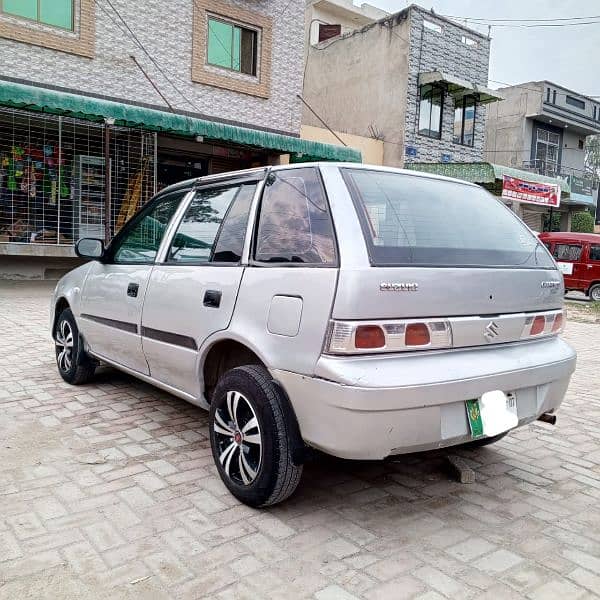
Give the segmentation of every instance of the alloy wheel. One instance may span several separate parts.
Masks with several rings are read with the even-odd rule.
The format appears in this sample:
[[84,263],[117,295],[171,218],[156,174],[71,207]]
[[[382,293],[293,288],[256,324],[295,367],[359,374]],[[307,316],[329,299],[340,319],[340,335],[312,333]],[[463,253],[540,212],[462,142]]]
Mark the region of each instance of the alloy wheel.
[[238,391],[228,391],[226,395],[226,402],[216,410],[213,427],[219,456],[219,461],[226,475],[234,482],[241,485],[249,485],[256,479],[261,465],[262,455],[262,438],[259,423],[253,408],[247,398]]
[[55,338],[55,342],[57,350],[57,361],[59,369],[64,372],[68,372],[71,368],[73,363],[73,352],[74,338],[72,329],[70,323],[66,320],[62,320],[58,326]]
[[596,286],[592,288],[591,293],[591,299],[594,301],[600,301],[600,286]]

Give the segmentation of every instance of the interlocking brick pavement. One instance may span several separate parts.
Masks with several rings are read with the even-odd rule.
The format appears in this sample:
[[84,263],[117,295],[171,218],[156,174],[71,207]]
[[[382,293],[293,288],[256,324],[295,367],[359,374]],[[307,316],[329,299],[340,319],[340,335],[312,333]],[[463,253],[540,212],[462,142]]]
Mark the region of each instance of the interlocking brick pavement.
[[58,377],[46,324],[50,291],[46,285],[3,285],[0,289],[0,599],[41,598],[161,598],[276,599],[315,598],[319,600],[485,598],[573,599],[600,597],[600,545],[600,327],[592,324],[569,322],[566,337],[579,351],[579,366],[555,427],[536,422],[489,448],[457,451],[476,472],[476,483],[464,486],[451,479],[442,452],[405,456],[383,463],[358,463],[323,457],[308,465],[297,494],[286,503],[268,510],[254,510],[239,504],[222,485],[213,466],[207,433],[207,416],[202,410],[113,370],[100,370],[93,385],[70,387]]

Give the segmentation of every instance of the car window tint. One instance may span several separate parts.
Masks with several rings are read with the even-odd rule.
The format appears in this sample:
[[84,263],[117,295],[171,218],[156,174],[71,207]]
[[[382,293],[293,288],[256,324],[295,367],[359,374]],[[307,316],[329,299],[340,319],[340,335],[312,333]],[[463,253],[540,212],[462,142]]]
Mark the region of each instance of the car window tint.
[[562,261],[577,261],[580,259],[582,251],[582,246],[574,244],[565,244],[557,243],[555,246],[553,255],[555,259]]
[[211,262],[239,262],[241,259],[247,228],[250,209],[256,188],[255,184],[241,186],[223,222],[215,244]]
[[591,245],[590,248],[590,260],[596,261],[600,261],[600,245]]
[[305,263],[331,266],[336,264],[335,242],[331,218],[325,194],[318,172],[313,168],[300,168],[273,172],[269,175],[265,187],[262,200],[255,255],[257,261],[275,263]]
[[[178,263],[206,263],[212,260],[216,262],[238,262],[241,256],[250,203],[255,185],[248,185],[203,189],[198,191],[187,210],[177,230],[170,248],[168,261]],[[224,220],[230,216],[231,220],[224,235],[218,234]],[[213,246],[219,250],[213,257]]]
[[182,192],[169,195],[159,202],[151,209],[141,213],[132,220],[123,236],[117,239],[113,251],[113,259],[115,263],[153,263],[168,224],[186,192]]
[[357,209],[372,265],[377,266],[419,265],[426,266],[477,266],[494,267],[515,266],[553,268],[553,264],[546,252],[542,251],[539,239],[501,202],[479,186],[424,176],[359,168],[343,168],[342,172]]

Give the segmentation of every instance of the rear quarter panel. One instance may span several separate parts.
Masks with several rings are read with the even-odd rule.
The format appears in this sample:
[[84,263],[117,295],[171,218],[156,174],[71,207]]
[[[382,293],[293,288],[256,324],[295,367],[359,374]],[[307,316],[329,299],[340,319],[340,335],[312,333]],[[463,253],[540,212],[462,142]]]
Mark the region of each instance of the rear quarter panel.
[[[249,267],[245,269],[233,317],[229,329],[214,336],[208,341],[209,345],[225,337],[235,339],[249,346],[265,363],[268,368],[285,370],[303,374],[312,375],[321,352],[328,325],[336,287],[338,269],[314,267]],[[295,298],[288,315],[281,314],[281,297]],[[272,332],[274,322],[278,322],[279,333]],[[277,320],[273,318],[273,310],[277,310]]]

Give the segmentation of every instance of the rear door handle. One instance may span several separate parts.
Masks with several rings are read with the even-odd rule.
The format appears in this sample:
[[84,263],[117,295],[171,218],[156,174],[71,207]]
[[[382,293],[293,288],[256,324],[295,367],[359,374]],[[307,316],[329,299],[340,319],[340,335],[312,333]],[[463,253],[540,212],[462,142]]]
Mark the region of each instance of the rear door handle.
[[135,283],[129,283],[127,289],[127,296],[132,297],[137,297],[139,288],[139,284]]
[[222,296],[222,292],[218,290],[207,290],[205,293],[203,302],[204,306],[214,308],[219,308]]

